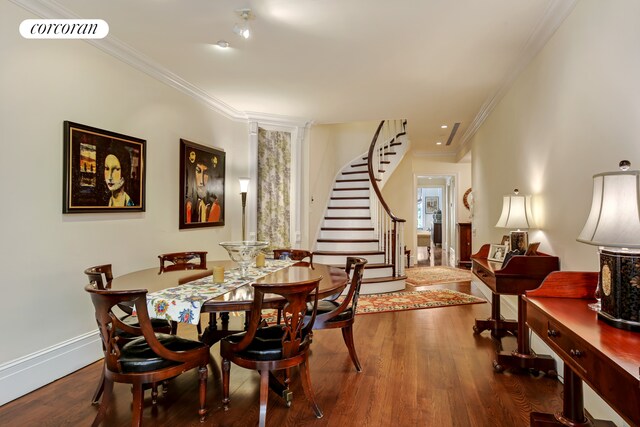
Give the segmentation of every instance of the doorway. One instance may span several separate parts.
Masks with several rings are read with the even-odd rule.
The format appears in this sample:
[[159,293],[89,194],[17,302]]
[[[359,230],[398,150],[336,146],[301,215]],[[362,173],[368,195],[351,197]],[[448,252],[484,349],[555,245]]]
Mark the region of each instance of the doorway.
[[416,177],[416,226],[415,230],[416,266],[455,266],[455,260],[451,259],[455,251],[451,251],[452,247],[456,241],[455,212],[455,200],[456,179],[455,175],[422,175]]

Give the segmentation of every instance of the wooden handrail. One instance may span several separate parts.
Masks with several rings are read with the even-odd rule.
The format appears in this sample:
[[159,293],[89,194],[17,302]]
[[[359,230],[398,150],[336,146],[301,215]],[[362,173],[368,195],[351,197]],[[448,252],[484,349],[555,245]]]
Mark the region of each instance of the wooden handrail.
[[[385,121],[383,120],[378,127],[375,133],[370,146],[368,154],[368,172],[370,181],[373,188],[381,204],[391,219],[395,222],[406,222],[406,220],[398,217],[392,213],[388,205],[384,199],[380,190],[377,184],[377,180],[374,173],[373,166],[373,155],[378,138]],[[404,132],[397,135],[404,134]]]

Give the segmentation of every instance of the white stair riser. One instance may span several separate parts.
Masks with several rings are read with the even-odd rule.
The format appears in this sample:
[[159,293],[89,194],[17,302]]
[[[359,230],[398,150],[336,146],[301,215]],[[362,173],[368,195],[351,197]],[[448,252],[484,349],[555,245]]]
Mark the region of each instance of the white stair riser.
[[377,242],[317,242],[316,247],[316,251],[335,251],[340,252],[363,251],[374,251],[379,250]]
[[344,209],[327,209],[326,216],[331,217],[349,218],[358,217],[370,217],[370,211],[368,207],[364,208]]
[[333,219],[329,220],[325,219],[323,222],[323,226],[329,228],[354,228],[371,227],[373,222],[369,219],[365,220],[343,219]]
[[360,294],[363,295],[383,293],[391,292],[400,291],[405,289],[405,280],[398,280],[390,281],[392,280],[384,282],[368,283],[362,283]]
[[[339,179],[363,179],[368,180],[369,178],[368,171],[363,171],[359,173],[352,173],[346,174],[342,173]],[[347,171],[350,172],[356,172],[354,171]]]
[[375,268],[367,269],[365,266],[365,273],[363,277],[366,278],[374,278],[389,277],[391,276],[393,271],[392,267],[379,268]]
[[370,193],[369,189],[368,188],[366,189],[356,190],[332,191],[331,197],[369,197]]
[[357,181],[335,182],[334,187],[335,188],[363,188],[368,187],[370,181],[366,180],[362,180],[364,181]]
[[323,230],[320,234],[320,238],[323,239],[374,239],[375,237],[374,231],[370,231],[344,230]]
[[[349,198],[350,199],[332,199],[328,202],[330,207],[364,207],[368,208],[370,203],[369,199],[353,199]],[[337,197],[342,197],[341,195]]]
[[[338,265],[342,266],[346,264],[346,255],[319,255],[314,254],[314,263],[317,262],[320,264]],[[362,255],[363,258],[367,259],[369,263],[384,263],[384,254],[378,254],[376,255]],[[352,256],[358,256],[356,253]]]

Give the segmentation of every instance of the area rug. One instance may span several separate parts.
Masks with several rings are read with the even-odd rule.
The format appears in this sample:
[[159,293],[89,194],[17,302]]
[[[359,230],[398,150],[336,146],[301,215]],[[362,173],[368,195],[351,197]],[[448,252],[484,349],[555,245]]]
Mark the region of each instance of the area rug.
[[468,281],[472,280],[472,273],[468,270],[442,266],[436,266],[432,267],[415,267],[405,269],[405,274],[407,277],[406,282],[415,286],[420,286],[455,282]]
[[[358,304],[356,314],[367,314],[385,312],[411,310],[450,306],[485,303],[484,299],[460,292],[447,289],[434,289],[430,290],[396,292],[379,294],[361,295],[358,300]],[[271,324],[276,322],[276,315],[275,310],[264,310],[262,318]]]

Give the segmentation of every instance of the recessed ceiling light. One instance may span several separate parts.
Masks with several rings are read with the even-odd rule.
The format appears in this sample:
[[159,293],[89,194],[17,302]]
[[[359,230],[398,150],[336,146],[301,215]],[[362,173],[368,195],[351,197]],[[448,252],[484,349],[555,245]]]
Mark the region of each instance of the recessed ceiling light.
[[215,44],[219,47],[225,49],[229,47],[231,45],[225,40],[220,40]]
[[443,142],[440,141],[436,142],[436,145],[442,145],[442,143]]
[[441,125],[441,128],[444,129],[445,129],[449,127],[446,125]]

